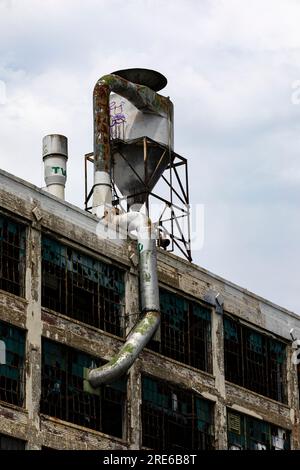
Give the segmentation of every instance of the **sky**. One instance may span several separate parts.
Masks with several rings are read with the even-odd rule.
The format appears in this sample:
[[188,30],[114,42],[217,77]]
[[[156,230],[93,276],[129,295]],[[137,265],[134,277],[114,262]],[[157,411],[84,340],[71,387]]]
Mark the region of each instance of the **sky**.
[[69,140],[68,176],[66,200],[83,208],[84,192],[83,154],[92,151],[93,136],[92,121],[92,93],[95,82],[103,75],[123,68],[142,67],[160,71],[168,78],[168,85],[161,93],[172,98],[175,110],[175,151],[188,159],[191,204],[204,204],[204,242],[202,248],[193,251],[193,262],[271,301],[300,314],[300,88],[300,2],[295,0],[118,0],[0,0],[0,167],[40,187],[44,186],[41,153],[41,142],[44,135],[52,133],[65,134]]

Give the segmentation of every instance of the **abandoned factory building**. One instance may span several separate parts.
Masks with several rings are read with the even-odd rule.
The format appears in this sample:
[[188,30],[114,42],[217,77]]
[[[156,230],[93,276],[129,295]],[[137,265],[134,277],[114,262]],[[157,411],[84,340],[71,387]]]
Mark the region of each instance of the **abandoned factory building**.
[[[97,217],[1,170],[0,175],[0,337],[2,363],[0,369],[0,449],[170,449],[180,451],[190,449],[300,449],[298,367],[292,360],[293,351],[290,330],[300,333],[300,321],[298,316],[179,257],[158,248],[158,270],[161,311],[161,326],[125,376],[110,384],[94,389],[87,384],[84,370],[105,363],[117,352],[140,315],[137,267],[130,260],[127,240],[106,240],[96,235]],[[221,295],[222,303],[214,302],[212,293]]]

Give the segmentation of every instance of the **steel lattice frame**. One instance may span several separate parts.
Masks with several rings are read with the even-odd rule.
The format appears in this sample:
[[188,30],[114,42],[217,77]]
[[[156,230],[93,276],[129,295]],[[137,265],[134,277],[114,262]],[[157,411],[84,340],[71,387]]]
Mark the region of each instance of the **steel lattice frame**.
[[[180,253],[192,262],[191,250],[190,227],[190,214],[187,160],[167,147],[154,141],[146,136],[141,138],[125,142],[122,140],[116,139],[111,141],[112,152],[117,151],[121,156],[131,170],[143,185],[143,190],[137,194],[136,193],[125,197],[119,191],[114,181],[113,172],[111,176],[113,192],[113,205],[118,207],[123,211],[127,212],[126,203],[126,199],[143,195],[146,200],[146,206],[151,218],[151,205],[155,200],[160,201],[163,205],[159,218],[155,220],[152,218],[153,222],[157,222],[159,227],[170,240],[169,246],[164,250],[172,252],[176,251]],[[159,181],[163,192],[167,190],[168,196],[163,197],[154,190],[149,189],[150,181],[144,182],[120,150],[121,144],[132,145],[139,145],[143,154],[145,175],[147,175],[148,147],[153,145],[161,150],[160,162],[167,153],[169,157],[169,161]],[[89,153],[85,155],[85,210],[90,211],[92,207],[89,203],[93,193],[94,185],[88,192],[88,163],[94,163],[93,153]]]

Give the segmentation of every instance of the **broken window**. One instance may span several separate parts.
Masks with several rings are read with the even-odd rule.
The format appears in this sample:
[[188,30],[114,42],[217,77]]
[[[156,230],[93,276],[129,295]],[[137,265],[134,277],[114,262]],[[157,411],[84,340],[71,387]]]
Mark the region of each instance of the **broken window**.
[[212,372],[211,335],[211,314],[210,309],[194,301],[191,301],[183,297],[161,289],[160,294],[161,317],[160,334],[159,341],[156,334],[153,340],[149,343],[148,347],[168,357],[172,358],[201,370]]
[[9,324],[0,321],[0,339],[5,345],[5,363],[0,364],[0,400],[19,406],[23,406],[24,398],[24,374],[25,338],[25,332]]
[[22,440],[8,436],[1,434],[0,435],[0,450],[25,450],[25,442]]
[[103,386],[97,389],[86,388],[85,369],[101,366],[104,362],[87,354],[58,343],[43,339],[42,368],[42,385],[41,412],[56,418],[122,438],[123,434],[123,417],[125,413],[126,385],[125,379],[121,379],[108,386]]
[[192,392],[176,386],[172,384],[164,382],[143,375],[142,380],[142,445],[156,450],[163,449],[181,451],[193,449],[198,450],[213,449],[213,407],[211,403]]
[[286,347],[285,343],[281,342],[248,327],[229,317],[224,317],[224,342],[225,364],[225,376],[227,380],[237,384],[278,401],[286,403]]
[[88,256],[47,237],[43,237],[42,242],[42,305],[46,307],[108,332],[119,336],[123,336],[124,300],[125,289],[124,278],[124,273],[121,269]]
[[278,427],[261,420],[256,419],[250,416],[244,415],[234,411],[228,410],[227,415],[227,425],[228,445],[228,449],[233,450],[290,450],[290,433],[284,429]]
[[25,262],[25,246],[26,240],[25,233],[25,229],[21,224],[17,223],[6,217],[0,214],[0,289],[1,289],[19,296],[24,296],[24,284]]

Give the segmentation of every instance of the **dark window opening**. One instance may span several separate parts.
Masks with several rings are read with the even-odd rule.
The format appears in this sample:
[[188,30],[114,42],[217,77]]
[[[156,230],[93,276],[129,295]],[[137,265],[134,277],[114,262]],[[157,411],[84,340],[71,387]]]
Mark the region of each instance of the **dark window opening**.
[[43,340],[42,369],[42,385],[41,412],[56,418],[122,438],[123,434],[123,423],[125,414],[126,384],[125,379],[121,379],[108,386],[102,386],[99,390],[87,391],[84,385],[84,369],[99,366],[104,362],[87,354],[48,340]]
[[228,444],[228,449],[233,450],[290,450],[290,433],[284,429],[278,427],[268,423],[249,416],[243,415],[234,411],[227,411],[227,418]]
[[23,441],[19,439],[0,434],[0,450],[25,450],[25,441]]
[[11,325],[1,322],[0,323],[0,340],[4,342],[5,346],[5,364],[0,364],[0,400],[22,407],[24,403],[24,394],[25,388],[24,373],[25,375],[24,367],[25,345],[25,332]]
[[278,401],[285,403],[287,399],[286,392],[286,345],[283,343],[270,337],[247,327],[228,317],[224,317],[224,342],[225,364],[225,376],[227,380],[237,384]]
[[164,355],[204,371],[208,372],[212,372],[211,335],[211,311],[206,307],[170,292],[164,290],[160,290],[161,321],[159,342],[155,336],[147,347]]
[[42,242],[42,305],[53,310],[118,336],[123,336],[124,302],[125,285],[124,280],[124,272],[116,267],[94,259],[71,248],[67,247],[52,239],[43,237]]
[[25,247],[26,241],[25,232],[25,228],[19,224],[0,214],[0,289],[1,289],[19,296],[24,296],[24,285],[25,265],[26,261],[25,256]]
[[202,450],[214,448],[213,428],[213,405],[190,391],[178,387],[174,385],[144,376],[142,379],[142,440],[143,446],[157,450],[161,449],[178,451],[191,450]]

